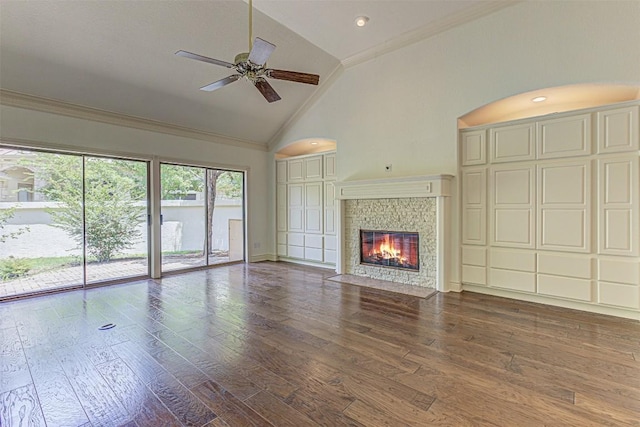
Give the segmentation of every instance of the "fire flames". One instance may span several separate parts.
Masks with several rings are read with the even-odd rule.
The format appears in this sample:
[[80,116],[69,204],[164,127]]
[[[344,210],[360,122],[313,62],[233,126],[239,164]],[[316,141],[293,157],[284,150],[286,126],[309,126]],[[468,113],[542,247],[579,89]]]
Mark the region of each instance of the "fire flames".
[[382,257],[384,259],[395,259],[402,263],[406,263],[406,257],[402,256],[401,250],[394,247],[392,242],[389,241],[389,236],[385,236],[385,240],[379,245],[378,249],[373,251],[373,255],[377,255]]
[[361,263],[387,267],[404,268],[414,270],[419,270],[418,251],[418,233],[411,233],[361,230]]

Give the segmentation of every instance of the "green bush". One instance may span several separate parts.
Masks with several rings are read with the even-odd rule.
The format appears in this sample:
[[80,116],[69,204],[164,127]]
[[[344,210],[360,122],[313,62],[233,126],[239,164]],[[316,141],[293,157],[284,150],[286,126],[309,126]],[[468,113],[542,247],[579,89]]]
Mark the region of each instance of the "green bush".
[[29,261],[26,259],[9,256],[7,259],[0,261],[0,278],[4,281],[18,278],[27,275],[31,268]]

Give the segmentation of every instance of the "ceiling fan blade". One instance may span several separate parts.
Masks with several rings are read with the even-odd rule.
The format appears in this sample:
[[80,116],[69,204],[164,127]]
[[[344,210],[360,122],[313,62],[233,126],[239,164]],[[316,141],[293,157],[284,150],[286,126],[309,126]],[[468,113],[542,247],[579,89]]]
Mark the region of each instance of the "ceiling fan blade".
[[241,76],[242,75],[231,75],[227,77],[200,88],[200,90],[206,91],[210,92],[220,88],[238,80]]
[[234,64],[228,62],[207,57],[182,50],[178,50],[175,54],[179,56],[200,61],[210,63],[216,65],[222,66],[228,68],[233,68]]
[[276,46],[260,38],[256,37],[253,43],[251,51],[249,55],[248,60],[257,65],[264,65],[274,50],[275,50]]
[[254,82],[256,87],[270,104],[281,99],[280,97],[270,84],[264,79],[259,79]]
[[267,69],[267,76],[276,79],[284,80],[314,85],[318,85],[319,81],[319,75],[297,72],[283,70],[271,69]]

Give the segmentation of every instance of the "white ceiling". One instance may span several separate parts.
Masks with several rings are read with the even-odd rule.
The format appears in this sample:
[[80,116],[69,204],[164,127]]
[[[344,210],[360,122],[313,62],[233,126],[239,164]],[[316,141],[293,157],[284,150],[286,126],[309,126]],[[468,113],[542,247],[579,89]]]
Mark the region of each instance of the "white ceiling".
[[[3,89],[172,124],[242,140],[265,144],[314,93],[318,87],[290,82],[269,80],[283,100],[269,105],[249,82],[242,80],[212,93],[197,90],[202,86],[229,75],[229,69],[174,56],[175,51],[182,49],[233,63],[236,53],[248,51],[248,5],[244,0],[180,1],[26,1],[0,0],[0,85]],[[253,34],[278,45],[267,66],[274,68],[320,74],[321,83],[344,61],[421,29],[438,28],[444,22],[456,22],[454,18],[496,3],[485,1],[438,1],[254,0]],[[371,20],[365,28],[357,28],[353,20],[359,15],[367,15]]]
[[[253,0],[254,7],[287,27],[338,59],[344,61],[355,55],[369,50],[419,28],[437,25],[441,21],[464,11],[491,2],[474,0],[469,1],[457,0],[405,0],[382,1],[312,0]],[[358,28],[354,25],[357,16],[366,16],[370,19],[366,27]]]

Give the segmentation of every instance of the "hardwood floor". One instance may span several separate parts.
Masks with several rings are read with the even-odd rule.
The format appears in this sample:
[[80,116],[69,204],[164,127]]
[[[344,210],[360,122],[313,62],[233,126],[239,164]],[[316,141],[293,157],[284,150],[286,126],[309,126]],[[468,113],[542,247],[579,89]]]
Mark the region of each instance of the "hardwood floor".
[[[497,425],[502,426],[569,425],[573,426],[640,425],[640,326],[638,322],[469,293],[441,294],[425,299],[325,281],[332,271],[281,263],[261,263],[226,267],[122,285],[53,295],[0,304],[0,426],[313,426]],[[98,329],[109,322],[117,326],[104,330]]]

